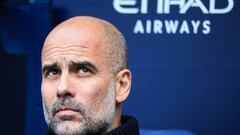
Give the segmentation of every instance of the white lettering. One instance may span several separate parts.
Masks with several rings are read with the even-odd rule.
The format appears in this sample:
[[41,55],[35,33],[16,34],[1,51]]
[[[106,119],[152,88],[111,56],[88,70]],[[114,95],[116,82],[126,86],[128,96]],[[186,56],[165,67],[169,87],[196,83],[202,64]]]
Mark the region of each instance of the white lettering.
[[211,30],[210,27],[211,22],[209,20],[205,20],[203,23],[203,31],[202,29],[203,34],[209,34]]
[[152,25],[151,20],[147,20],[146,23],[146,33],[149,33],[147,34],[151,33],[151,27]]
[[[159,14],[170,14],[170,10],[172,6],[177,6],[179,9],[179,13],[181,14],[185,14],[191,8],[195,8],[195,7],[199,8],[202,13],[205,14],[224,14],[229,12],[233,9],[234,5],[234,0],[224,0],[228,2],[227,3],[226,7],[222,8],[216,8],[216,0],[208,0],[208,3],[209,7],[207,7],[202,1],[204,0],[157,0],[155,1],[156,9],[156,13]],[[148,14],[149,4],[149,0],[113,0],[113,6],[116,11],[123,14],[136,14],[140,13],[143,14]],[[221,0],[217,1],[220,2],[220,1]],[[139,4],[136,3],[139,2]]]
[[182,23],[182,24],[179,31],[180,31],[180,34],[186,33],[187,34],[191,33],[190,32],[189,27],[187,23],[188,22],[184,20]]
[[226,8],[220,9],[216,9],[215,4],[216,6],[216,4],[215,0],[210,0],[209,8],[210,12],[210,13],[217,14],[222,14],[230,12],[233,8],[234,4],[233,0],[228,0],[228,6]]
[[141,3],[141,13],[143,14],[147,14],[148,10],[147,12],[148,8],[148,0],[142,0]]
[[155,34],[160,33],[162,33],[162,29],[163,25],[162,21],[158,20],[154,20],[154,32]]
[[144,28],[141,20],[137,20],[137,21],[134,28],[134,33],[137,34],[139,33],[142,34],[144,33]]
[[139,9],[135,7],[122,7],[125,6],[135,6],[136,4],[136,0],[114,0],[113,2],[113,6],[117,12],[118,11],[119,13],[126,14],[137,14],[139,11]]
[[164,13],[169,14],[170,12],[170,5],[179,5],[180,10],[183,5],[184,5],[185,1],[186,0],[165,0],[164,3],[165,1],[164,8]]
[[157,3],[157,11],[155,11],[159,14],[163,14],[163,0],[158,0]]
[[185,14],[187,10],[191,7],[199,7],[205,15],[206,13],[207,15],[208,11],[207,9],[201,1],[202,0],[190,0],[186,3],[185,4],[182,8],[181,8],[179,12],[181,13],[179,14]]
[[[146,20],[142,20],[138,19],[136,22],[133,32],[136,34],[163,34],[164,32],[167,34],[178,34],[176,33],[183,34],[199,34],[197,33],[201,32],[204,34],[209,34],[211,31],[210,24],[212,23],[208,20],[201,21],[199,20],[191,20],[189,21],[185,20],[181,21],[177,20],[152,20],[148,19]],[[200,30],[201,28],[201,31]]]
[[165,23],[166,31],[169,35],[171,33],[175,34],[177,30],[179,22],[178,20],[172,21],[174,20],[168,20],[170,21],[166,20],[163,22]]
[[198,29],[200,25],[200,21],[199,20],[195,21],[193,20],[191,21],[193,28],[193,33],[196,34],[198,33]]

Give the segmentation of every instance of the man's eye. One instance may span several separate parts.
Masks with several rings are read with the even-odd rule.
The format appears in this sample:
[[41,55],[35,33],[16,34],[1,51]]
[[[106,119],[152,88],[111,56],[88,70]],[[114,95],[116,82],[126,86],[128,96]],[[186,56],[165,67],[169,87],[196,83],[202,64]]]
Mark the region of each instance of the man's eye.
[[79,69],[79,73],[90,73],[91,71],[89,68],[83,67]]
[[45,74],[45,76],[55,76],[59,74],[59,70],[57,69],[50,69],[52,70],[48,70]]
[[95,67],[96,66],[94,66],[91,64],[87,62],[79,62],[81,63],[72,62],[69,66],[69,70],[70,72],[75,74],[76,75],[80,77],[90,77],[90,76],[95,74],[96,72],[97,74],[97,71]]

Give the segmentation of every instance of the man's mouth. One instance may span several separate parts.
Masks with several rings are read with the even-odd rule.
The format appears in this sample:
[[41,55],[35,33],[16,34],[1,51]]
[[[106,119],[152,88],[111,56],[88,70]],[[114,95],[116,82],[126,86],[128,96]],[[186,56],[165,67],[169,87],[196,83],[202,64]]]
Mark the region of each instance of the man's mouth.
[[61,108],[57,109],[57,113],[61,111],[77,111],[75,109],[67,107],[59,107]]
[[75,113],[79,113],[76,109],[68,107],[60,107],[60,108],[56,110],[55,114],[57,115],[61,115],[59,116],[64,115],[74,115]]
[[56,121],[79,121],[83,120],[83,116],[80,111],[74,108],[68,107],[59,107],[61,108],[57,108],[53,116]]

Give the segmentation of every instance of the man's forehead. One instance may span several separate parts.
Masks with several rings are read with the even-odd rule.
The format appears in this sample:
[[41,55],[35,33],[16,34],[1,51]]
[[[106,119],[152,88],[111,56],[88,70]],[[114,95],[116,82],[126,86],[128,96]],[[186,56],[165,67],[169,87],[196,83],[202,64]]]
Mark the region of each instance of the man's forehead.
[[85,42],[84,44],[80,44],[76,43],[76,44],[73,43],[64,45],[54,44],[49,44],[44,47],[42,51],[42,61],[45,61],[49,59],[61,58],[62,57],[75,58],[73,59],[80,58],[89,58],[94,59],[98,58],[102,59],[106,59],[105,57],[109,58],[109,54],[110,54],[107,48],[99,43],[98,43],[95,45],[89,45],[93,43],[91,43]]
[[103,59],[104,55],[101,54],[105,54],[104,51],[106,50],[102,49],[101,50],[93,47],[87,47],[78,45],[78,46],[71,45],[66,47],[62,47],[50,46],[49,48],[45,48],[42,53],[42,62],[49,61],[57,61],[55,60],[63,61],[76,60],[93,59],[93,60],[96,59],[100,58]]
[[81,34],[71,36],[71,34],[66,34],[66,36],[59,36],[53,35],[53,36],[48,38],[46,41],[42,50],[42,56],[44,57],[47,55],[49,55],[56,52],[64,52],[75,53],[79,52],[80,53],[84,52],[93,53],[97,53],[106,50],[106,45],[99,37],[90,35],[91,34],[86,34],[84,35],[80,33]]
[[62,46],[63,47],[74,46],[89,47],[97,49],[100,47],[104,46],[107,44],[106,40],[106,36],[105,32],[102,31],[100,27],[96,28],[93,27],[95,26],[89,26],[83,27],[76,25],[67,25],[67,24],[60,27],[55,28],[48,36],[46,39],[44,44],[43,51],[48,50],[53,47],[58,47]]
[[45,41],[44,45],[45,46],[43,47],[52,45],[51,46],[55,45],[60,46],[68,46],[72,44],[79,45],[86,45],[84,46],[90,45],[94,45],[95,43],[99,43],[103,42],[104,38],[104,37],[103,33],[102,33],[96,29],[84,28],[84,29],[76,27],[69,27],[67,26],[60,29],[55,30],[49,34]]
[[77,51],[82,52],[86,51],[91,50],[93,51],[98,50],[104,47],[104,45],[103,45],[99,42],[94,42],[94,40],[78,41],[80,42],[76,41],[73,41],[75,40],[63,42],[56,40],[57,41],[49,42],[45,43],[43,48],[42,51],[44,53],[49,53],[57,51]]

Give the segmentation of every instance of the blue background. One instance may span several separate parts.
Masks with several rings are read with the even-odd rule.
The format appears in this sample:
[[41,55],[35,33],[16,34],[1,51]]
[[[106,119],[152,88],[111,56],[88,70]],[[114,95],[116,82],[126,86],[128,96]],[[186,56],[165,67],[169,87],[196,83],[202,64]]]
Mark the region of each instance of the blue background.
[[[42,107],[40,91],[41,77],[41,64],[40,57],[42,45],[47,34],[55,25],[68,18],[79,15],[86,15],[95,16],[107,20],[117,26],[125,36],[127,41],[129,52],[129,67],[133,73],[133,81],[131,94],[124,106],[124,113],[132,115],[137,117],[141,128],[154,129],[185,129],[196,133],[200,135],[225,135],[230,134],[235,135],[240,134],[240,109],[239,105],[240,101],[240,39],[239,35],[240,27],[240,16],[239,1],[235,0],[233,9],[228,14],[203,14],[199,8],[190,8],[186,14],[179,14],[176,6],[172,8],[170,14],[157,14],[155,11],[157,2],[149,1],[149,12],[146,14],[121,14],[113,8],[113,0],[53,0],[17,1],[11,0],[1,2],[0,17],[1,44],[0,48],[1,94],[1,130],[3,134],[12,134],[39,135],[43,134],[46,128],[42,112]],[[197,33],[183,34],[168,34],[165,32],[162,34],[134,34],[133,29],[137,19],[144,20],[148,19],[153,20],[177,20],[181,21],[186,20],[189,22],[192,20],[211,20],[211,32],[208,34]],[[217,1],[217,7],[225,7],[227,0],[222,1]],[[140,0],[137,0],[137,7],[140,7]]]

